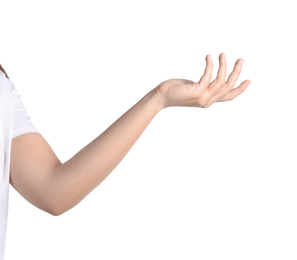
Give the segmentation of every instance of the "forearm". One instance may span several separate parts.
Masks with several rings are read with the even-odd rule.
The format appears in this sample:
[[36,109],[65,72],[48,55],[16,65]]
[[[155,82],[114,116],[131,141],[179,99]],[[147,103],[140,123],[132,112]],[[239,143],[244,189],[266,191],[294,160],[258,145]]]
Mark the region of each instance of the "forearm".
[[63,212],[73,207],[78,203],[107,177],[112,170],[118,165],[146,128],[154,117],[162,108],[162,104],[159,96],[153,90],[146,95],[137,103],[124,114],[99,136],[69,160],[53,169],[48,187],[51,189],[50,193],[53,197],[52,202],[56,208],[56,212]]

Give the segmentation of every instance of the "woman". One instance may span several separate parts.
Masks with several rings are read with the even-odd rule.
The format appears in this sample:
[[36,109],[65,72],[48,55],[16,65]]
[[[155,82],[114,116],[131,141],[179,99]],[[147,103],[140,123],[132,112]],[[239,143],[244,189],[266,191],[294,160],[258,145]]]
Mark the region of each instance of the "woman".
[[76,205],[107,177],[110,172],[117,166],[140,136],[154,117],[160,110],[172,106],[186,106],[207,108],[215,102],[232,100],[243,92],[252,81],[244,80],[238,87],[234,88],[242,68],[243,59],[237,59],[233,70],[226,81],[227,68],[226,56],[223,52],[219,57],[219,67],[216,79],[211,82],[213,67],[213,63],[210,55],[206,55],[206,67],[204,73],[198,82],[182,79],[172,79],[162,82],[148,93],[144,97],[117,120],[106,130],[94,140],[66,162],[62,164],[46,141],[33,125],[13,84],[1,66],[0,75],[0,118],[1,122],[0,143],[0,166],[3,172],[0,173],[0,260],[4,257],[5,236],[6,230],[9,180],[14,188],[26,199],[35,206],[55,216],[63,213]]

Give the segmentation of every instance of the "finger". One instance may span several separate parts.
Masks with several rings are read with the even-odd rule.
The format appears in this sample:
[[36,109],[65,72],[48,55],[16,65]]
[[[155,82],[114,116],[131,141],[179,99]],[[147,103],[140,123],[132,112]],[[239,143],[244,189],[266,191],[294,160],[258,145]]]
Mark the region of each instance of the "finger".
[[242,65],[244,61],[243,59],[238,59],[235,64],[232,72],[229,76],[227,81],[227,85],[231,86],[229,87],[232,88],[233,88],[235,84],[238,79],[239,75],[241,71]]
[[220,99],[217,102],[233,100],[235,98],[245,91],[247,88],[252,82],[251,80],[247,80],[243,82],[242,82],[238,87],[233,89]]
[[213,63],[211,57],[211,56],[209,53],[206,57],[206,67],[204,73],[201,78],[200,77],[199,84],[202,86],[208,86],[210,81],[212,77],[213,67]]
[[217,80],[222,81],[220,82],[225,82],[227,71],[226,55],[225,53],[221,53],[219,57],[219,67],[217,75]]

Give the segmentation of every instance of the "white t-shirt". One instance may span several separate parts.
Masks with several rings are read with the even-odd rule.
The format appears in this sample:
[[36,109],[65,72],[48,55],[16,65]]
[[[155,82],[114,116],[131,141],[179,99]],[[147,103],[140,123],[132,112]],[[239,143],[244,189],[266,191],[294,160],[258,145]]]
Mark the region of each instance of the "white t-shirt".
[[10,170],[10,162],[11,142],[14,137],[30,132],[39,132],[32,123],[30,118],[27,114],[20,96],[15,88],[13,83],[7,78],[4,73],[0,70],[0,260],[4,259],[5,242],[6,234],[8,207],[9,178]]

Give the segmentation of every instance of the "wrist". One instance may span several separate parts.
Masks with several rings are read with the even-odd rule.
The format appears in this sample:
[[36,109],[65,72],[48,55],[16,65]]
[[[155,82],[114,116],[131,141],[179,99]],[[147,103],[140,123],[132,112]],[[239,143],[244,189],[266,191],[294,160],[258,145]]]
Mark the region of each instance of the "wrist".
[[164,96],[163,97],[161,90],[160,92],[159,86],[155,88],[151,91],[151,96],[154,101],[155,105],[158,110],[159,111],[160,111],[165,108],[167,107]]

